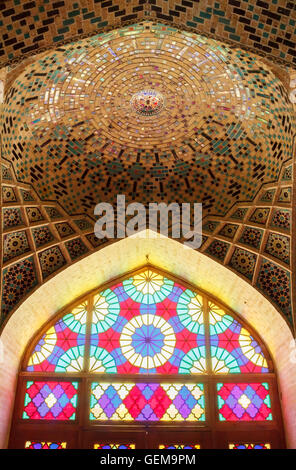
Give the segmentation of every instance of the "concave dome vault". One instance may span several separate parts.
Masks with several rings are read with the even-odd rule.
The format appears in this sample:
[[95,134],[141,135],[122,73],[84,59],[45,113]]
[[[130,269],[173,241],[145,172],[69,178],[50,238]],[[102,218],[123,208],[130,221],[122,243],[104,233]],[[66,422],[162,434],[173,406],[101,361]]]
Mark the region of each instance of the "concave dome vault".
[[[277,180],[283,162],[292,157],[292,138],[295,123],[287,94],[280,81],[259,58],[248,52],[224,45],[218,41],[160,24],[145,22],[76,42],[39,55],[34,62],[25,67],[6,94],[3,133],[3,156],[12,161],[18,180],[32,184],[43,200],[58,200],[69,214],[87,213],[93,215],[94,205],[101,201],[115,202],[117,194],[122,193],[129,199],[147,203],[151,201],[204,202],[204,213],[223,215],[236,201],[251,201],[263,183]],[[149,92],[153,100],[143,106]]]

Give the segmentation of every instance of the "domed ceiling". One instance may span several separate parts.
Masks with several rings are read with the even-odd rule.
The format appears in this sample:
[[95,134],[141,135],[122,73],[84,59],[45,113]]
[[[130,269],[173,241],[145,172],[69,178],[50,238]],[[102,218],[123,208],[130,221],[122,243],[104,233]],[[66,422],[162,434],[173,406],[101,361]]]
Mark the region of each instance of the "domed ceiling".
[[12,162],[18,181],[32,184],[42,200],[57,200],[69,214],[93,214],[94,206],[101,201],[115,202],[117,194],[125,194],[128,199],[148,203],[152,201],[203,202],[204,214],[223,215],[238,201],[252,201],[262,184],[277,181],[283,162],[291,158],[295,125],[292,107],[282,83],[258,57],[240,49],[231,48],[218,41],[157,23],[144,22],[62,46],[51,52],[41,54],[17,76],[6,95],[2,136],[4,157]]

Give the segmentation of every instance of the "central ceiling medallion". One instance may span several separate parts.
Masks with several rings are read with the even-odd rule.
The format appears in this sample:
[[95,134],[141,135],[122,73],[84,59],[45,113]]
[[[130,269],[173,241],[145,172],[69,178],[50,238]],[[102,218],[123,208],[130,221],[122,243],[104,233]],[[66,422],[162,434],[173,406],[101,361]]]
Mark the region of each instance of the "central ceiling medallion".
[[163,95],[159,92],[154,90],[141,90],[133,95],[131,99],[131,104],[137,113],[144,116],[150,116],[158,114],[162,109],[164,105],[164,99]]

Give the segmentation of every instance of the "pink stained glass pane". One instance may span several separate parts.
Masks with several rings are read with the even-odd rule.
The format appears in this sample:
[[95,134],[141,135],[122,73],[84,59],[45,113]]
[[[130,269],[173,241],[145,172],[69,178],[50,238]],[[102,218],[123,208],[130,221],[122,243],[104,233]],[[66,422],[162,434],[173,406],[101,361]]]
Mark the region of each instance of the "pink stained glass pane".
[[26,385],[26,391],[22,416],[23,419],[46,420],[75,420],[76,416],[78,382],[63,382],[28,381]]
[[268,421],[272,420],[271,404],[268,383],[217,383],[217,394],[219,414],[219,421]]

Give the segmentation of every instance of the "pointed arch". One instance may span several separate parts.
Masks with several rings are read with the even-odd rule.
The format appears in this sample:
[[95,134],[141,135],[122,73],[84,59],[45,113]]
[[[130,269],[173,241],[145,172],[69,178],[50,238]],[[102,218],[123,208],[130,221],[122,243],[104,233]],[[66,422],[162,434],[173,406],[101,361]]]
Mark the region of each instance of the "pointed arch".
[[[203,255],[187,248],[174,241],[150,232],[147,238],[137,236],[126,239],[89,256],[58,275],[38,290],[16,311],[7,324],[2,334],[2,339],[6,356],[5,368],[1,364],[1,375],[6,372],[7,379],[1,389],[1,400],[5,399],[12,405],[19,363],[26,346],[38,329],[73,298],[77,297],[103,283],[107,279],[112,279],[136,268],[147,261],[146,254],[155,266],[159,266],[199,288],[210,292],[239,313],[256,330],[266,343],[271,353],[278,375],[279,384],[283,397],[283,410],[289,446],[294,446],[293,407],[292,408],[295,379],[284,347],[291,342],[292,336],[286,324],[269,302],[250,286],[234,274]],[[1,410],[2,415],[1,438],[3,447],[7,438],[10,410]]]

